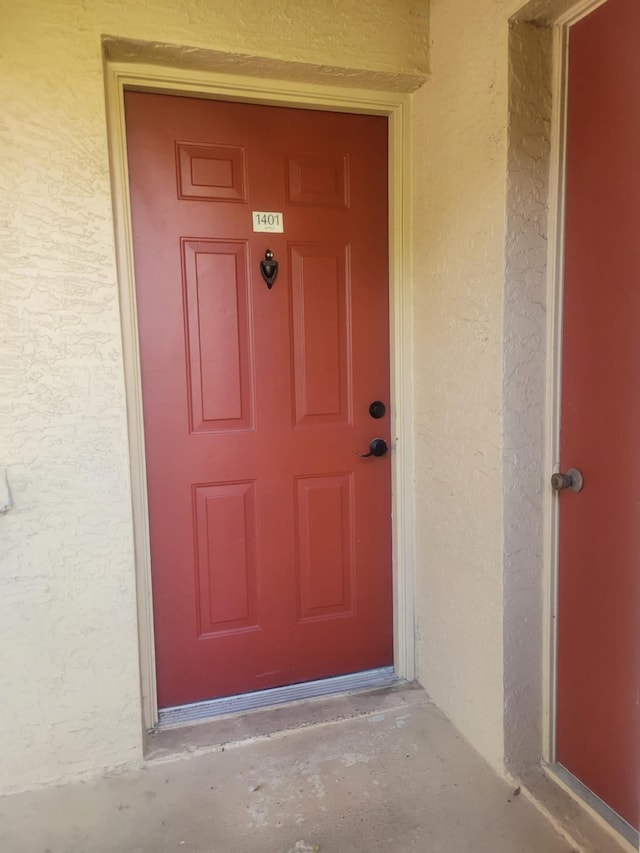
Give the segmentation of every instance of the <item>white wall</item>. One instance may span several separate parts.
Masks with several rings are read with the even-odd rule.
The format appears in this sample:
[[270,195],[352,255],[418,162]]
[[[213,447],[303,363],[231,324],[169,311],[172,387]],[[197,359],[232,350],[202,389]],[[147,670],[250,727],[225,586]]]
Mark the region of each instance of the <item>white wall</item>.
[[0,324],[0,464],[8,467],[15,508],[0,520],[0,669],[2,673],[0,790],[15,790],[140,760],[142,743],[131,514],[122,358],[107,150],[101,40],[102,35],[311,63],[355,69],[360,78],[419,79],[426,69],[426,8],[423,2],[386,0],[300,0],[294,4],[284,0],[156,0],[121,2],[110,0],[23,0],[3,7],[0,29],[0,140],[3,148],[0,163]]

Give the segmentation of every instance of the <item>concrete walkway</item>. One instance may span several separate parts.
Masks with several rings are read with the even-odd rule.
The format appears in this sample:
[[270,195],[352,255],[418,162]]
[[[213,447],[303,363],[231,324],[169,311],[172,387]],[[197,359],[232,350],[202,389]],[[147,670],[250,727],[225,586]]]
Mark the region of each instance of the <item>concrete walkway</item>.
[[235,853],[409,853],[568,853],[574,848],[551,828],[524,796],[515,796],[427,700],[422,690],[407,688],[306,703],[160,734],[152,746],[152,759],[143,771],[93,782],[23,794],[0,800],[0,852],[5,853]]

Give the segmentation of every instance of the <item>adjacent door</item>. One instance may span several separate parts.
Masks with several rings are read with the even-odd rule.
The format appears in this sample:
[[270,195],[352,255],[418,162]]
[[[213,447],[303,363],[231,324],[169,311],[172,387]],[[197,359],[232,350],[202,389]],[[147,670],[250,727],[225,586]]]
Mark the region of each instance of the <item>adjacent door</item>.
[[[392,664],[390,454],[364,457],[375,438],[390,446],[387,191],[387,118],[311,111],[129,92],[125,100],[144,414],[159,705],[166,707]],[[279,267],[270,287],[260,271],[267,251]]]
[[636,0],[610,0],[570,28],[569,54],[561,440],[561,471],[574,467],[584,474],[584,488],[578,493],[565,488],[559,495],[559,587],[557,685],[557,760],[629,824],[638,829],[640,785],[640,132],[640,5]]

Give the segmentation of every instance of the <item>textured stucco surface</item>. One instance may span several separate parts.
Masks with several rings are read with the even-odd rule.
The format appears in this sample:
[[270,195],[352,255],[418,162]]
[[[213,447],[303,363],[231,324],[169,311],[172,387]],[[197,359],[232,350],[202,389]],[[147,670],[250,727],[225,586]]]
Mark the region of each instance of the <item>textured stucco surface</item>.
[[416,466],[418,673],[433,698],[491,763],[519,774],[539,763],[543,751],[544,589],[545,424],[548,286],[548,224],[553,21],[575,4],[569,0],[533,0],[525,5],[509,0],[434,0],[431,6],[431,79],[415,96],[414,173]]
[[0,465],[6,465],[16,508],[0,519],[0,666],[2,674],[0,790],[20,789],[139,760],[142,752],[131,512],[124,387],[107,150],[101,44],[101,35],[266,57],[283,62],[305,62],[384,73],[423,74],[426,67],[426,3],[409,0],[346,0],[274,0],[267,5],[246,0],[130,0],[23,0],[0,3],[0,142],[3,154],[0,169],[0,264],[3,282],[0,291]]
[[552,32],[549,28],[518,21],[510,29],[509,126],[506,259],[504,318],[503,471],[504,565],[504,630],[505,760],[514,773],[539,761],[542,751],[543,685],[543,634],[544,502],[549,487],[545,472],[544,442],[546,389],[547,253],[552,82]]
[[[540,491],[544,380],[544,201],[541,188],[548,151],[541,135],[537,87],[548,95],[542,59],[534,67],[532,80],[518,80],[511,100],[521,114],[509,154],[509,78],[510,18],[518,12],[525,18],[559,11],[546,2],[527,9],[512,0],[434,0],[431,5],[431,78],[414,97],[415,354],[418,673],[434,700],[496,768],[503,766],[505,748],[531,756],[540,745],[541,633],[541,506]],[[511,181],[507,195],[508,170],[522,173]],[[534,516],[529,515],[530,499],[536,504]]]
[[[228,52],[234,71],[289,73],[297,79],[333,79],[410,89],[427,71],[427,4],[421,0],[273,0],[266,9],[258,0],[130,0],[26,0],[14,5],[0,0],[0,94],[2,98],[0,188],[0,317],[0,466],[7,465],[16,508],[0,519],[0,661],[2,674],[0,789],[17,789],[140,760],[142,747],[125,404],[105,121],[101,37],[107,35],[114,54],[217,69]],[[545,85],[541,47],[525,79],[509,64],[510,16],[557,15],[568,0],[535,0],[522,9],[519,0],[432,0],[429,27],[431,80],[413,96],[413,146],[416,558],[419,678],[435,701],[496,769],[502,769],[505,752],[529,760],[538,749],[540,713],[541,525],[540,470],[543,326],[545,113],[530,89]],[[513,123],[509,136],[509,80]]]
[[[381,63],[371,62],[369,56],[359,57],[359,66],[347,67],[337,64],[346,58],[337,52],[334,64],[291,60],[204,48],[130,39],[105,35],[102,39],[105,55],[110,60],[116,62],[132,62],[168,66],[174,68],[247,75],[253,77],[323,84],[331,81],[332,85],[345,85],[358,88],[406,92],[412,92],[423,84],[427,75],[426,62],[412,63],[410,54],[403,54],[393,70],[387,69],[386,54],[380,57]],[[414,17],[415,33],[420,34],[419,43],[426,45],[428,18],[427,13]]]
[[503,766],[501,467],[501,323],[504,255],[507,94],[507,2],[436,0],[431,5],[431,80],[415,95],[414,232],[416,471],[418,662],[419,678],[434,700],[495,767]]

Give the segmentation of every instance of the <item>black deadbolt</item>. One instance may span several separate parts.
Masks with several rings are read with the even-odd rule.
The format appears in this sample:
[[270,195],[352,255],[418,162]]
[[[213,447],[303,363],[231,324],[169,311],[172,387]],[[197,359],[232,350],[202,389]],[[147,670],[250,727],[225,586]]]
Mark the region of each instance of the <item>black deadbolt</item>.
[[377,400],[371,403],[369,407],[369,412],[371,417],[375,419],[379,419],[383,417],[386,413],[386,407],[382,401]]

